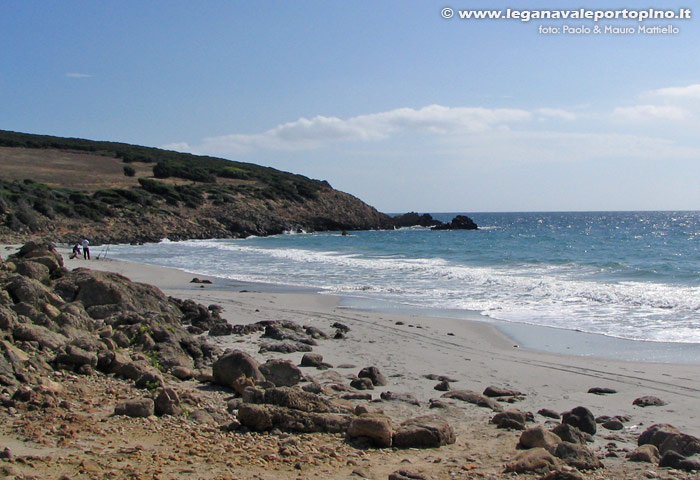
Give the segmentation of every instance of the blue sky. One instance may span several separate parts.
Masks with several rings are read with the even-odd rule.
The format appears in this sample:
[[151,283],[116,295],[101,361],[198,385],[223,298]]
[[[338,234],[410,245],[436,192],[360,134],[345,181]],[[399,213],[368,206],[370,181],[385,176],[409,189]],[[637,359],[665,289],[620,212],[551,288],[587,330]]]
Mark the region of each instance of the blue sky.
[[[39,1],[0,4],[0,129],[156,146],[257,163],[326,180],[384,211],[484,211],[700,209],[700,32],[694,11],[690,20],[609,20],[596,23],[584,20],[466,20],[441,18],[441,9],[580,9],[580,3],[570,2],[433,1],[176,1]],[[634,27],[635,34],[542,34],[539,27],[596,26]],[[669,2],[648,3],[611,1],[585,3],[588,9],[656,8],[679,9],[688,5]],[[637,34],[638,26],[672,25],[678,34]]]

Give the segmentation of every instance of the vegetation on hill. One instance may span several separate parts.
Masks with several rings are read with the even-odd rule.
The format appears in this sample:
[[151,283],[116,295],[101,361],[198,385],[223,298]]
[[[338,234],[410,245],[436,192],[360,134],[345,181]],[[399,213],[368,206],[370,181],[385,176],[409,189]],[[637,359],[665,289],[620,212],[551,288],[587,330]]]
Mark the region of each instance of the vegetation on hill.
[[[47,235],[58,241],[87,235],[98,241],[152,241],[167,237],[171,239],[229,237],[275,234],[294,229],[314,230],[383,228],[389,218],[352,196],[335,190],[326,182],[253,164],[125,144],[0,131],[0,145],[7,160],[16,152],[34,151],[34,163],[23,164],[25,177],[8,179],[3,174],[0,180],[0,240],[22,239],[29,235]],[[90,177],[103,175],[103,183],[110,184],[109,177],[135,177],[137,163],[149,165],[153,175],[134,178],[128,188],[121,187],[78,190],[68,179],[52,178],[51,182],[40,183],[32,179],[53,157],[36,152],[58,151],[87,153],[91,165]],[[107,161],[125,163],[118,175],[99,169]]]

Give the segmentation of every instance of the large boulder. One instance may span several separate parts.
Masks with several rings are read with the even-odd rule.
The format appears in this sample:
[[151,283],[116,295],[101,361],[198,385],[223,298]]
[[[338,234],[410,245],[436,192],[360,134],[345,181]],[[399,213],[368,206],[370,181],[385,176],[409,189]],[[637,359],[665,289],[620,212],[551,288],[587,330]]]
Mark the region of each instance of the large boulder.
[[589,470],[601,468],[603,466],[600,460],[596,457],[594,453],[584,446],[567,442],[560,442],[557,446],[553,454],[569,465],[581,470]]
[[318,395],[295,388],[289,387],[279,387],[277,388],[270,388],[264,391],[262,402],[269,404],[307,412],[325,413],[346,411],[345,408],[336,405]]
[[595,418],[591,411],[584,407],[580,406],[562,414],[562,422],[576,427],[582,431],[590,434],[595,435],[597,428]]
[[148,398],[144,398],[142,399],[130,400],[118,403],[113,414],[118,415],[124,415],[132,417],[148,417],[154,414],[154,403],[152,399]]
[[561,444],[561,438],[551,432],[541,425],[539,425],[524,431],[520,437],[518,447],[523,449],[542,448],[546,449],[549,451],[553,451],[560,442]]
[[212,365],[212,372],[214,383],[225,387],[234,388],[240,377],[248,378],[255,382],[265,381],[265,377],[260,371],[258,362],[246,353],[238,350],[228,350]]
[[535,471],[547,471],[558,468],[560,462],[549,452],[543,448],[534,448],[520,453],[515,457],[513,461],[507,464],[505,470],[507,472],[523,473]]
[[42,349],[48,349],[55,350],[67,343],[68,339],[63,335],[55,332],[39,325],[27,324],[18,324],[13,331],[13,336],[15,340],[22,341],[34,341],[38,342]]
[[377,367],[371,366],[362,369],[358,374],[358,378],[369,378],[374,386],[383,386],[387,385],[387,380]]
[[404,421],[394,435],[394,446],[400,448],[434,448],[445,445],[454,443],[456,439],[454,431],[448,422],[443,418],[436,416],[422,416]]
[[238,409],[237,418],[241,424],[254,431],[266,431],[276,428],[286,431],[306,433],[315,433],[319,432],[334,433],[346,432],[351,422],[351,416],[332,413],[323,413],[309,412],[271,405],[243,403]]
[[353,418],[349,425],[347,433],[348,437],[353,438],[367,438],[376,446],[382,448],[387,447],[391,447],[392,443],[393,429],[390,419],[382,415],[365,414],[361,416]]
[[271,359],[259,367],[260,372],[264,375],[265,379],[271,382],[278,387],[284,387],[293,386],[299,383],[302,377],[301,370],[290,361],[278,359]]
[[181,311],[155,286],[130,281],[127,277],[116,273],[95,271],[82,268],[78,268],[58,280],[55,284],[55,289],[64,301],[69,302],[80,301],[92,318],[105,318],[111,314],[124,311],[145,312],[158,312],[172,318],[179,318]]

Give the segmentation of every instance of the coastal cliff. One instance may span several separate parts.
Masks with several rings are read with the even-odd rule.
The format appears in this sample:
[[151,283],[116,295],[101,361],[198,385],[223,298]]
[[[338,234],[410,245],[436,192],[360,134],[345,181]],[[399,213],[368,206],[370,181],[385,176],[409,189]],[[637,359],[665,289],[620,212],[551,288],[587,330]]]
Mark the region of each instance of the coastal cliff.
[[15,242],[41,236],[60,242],[74,241],[81,236],[87,236],[97,243],[114,243],[158,241],[166,237],[172,240],[199,238],[229,238],[277,234],[287,231],[364,230],[391,227],[391,218],[351,195],[334,189],[326,182],[257,165],[112,142],[102,142],[0,131],[0,242]]

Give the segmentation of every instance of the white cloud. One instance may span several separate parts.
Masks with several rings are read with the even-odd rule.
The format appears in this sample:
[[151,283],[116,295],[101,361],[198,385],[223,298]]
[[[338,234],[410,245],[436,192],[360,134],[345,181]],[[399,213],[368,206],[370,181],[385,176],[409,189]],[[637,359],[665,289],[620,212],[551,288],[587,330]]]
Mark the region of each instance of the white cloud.
[[419,109],[405,108],[342,119],[335,117],[316,116],[310,119],[302,118],[295,121],[283,124],[261,133],[247,134],[234,134],[216,137],[205,138],[200,146],[192,147],[185,143],[173,143],[164,148],[195,150],[212,154],[239,153],[257,149],[296,150],[316,148],[337,141],[367,141],[378,140],[406,132],[441,134],[483,132],[498,128],[508,128],[510,124],[529,120],[533,116],[530,112],[518,109],[497,109],[462,107],[448,107],[437,105],[432,105]]
[[66,73],[65,76],[69,78],[91,78],[92,76],[93,75],[83,73],[73,72],[69,72],[71,73]]
[[677,121],[687,119],[689,114],[686,110],[680,107],[671,105],[657,105],[647,104],[645,105],[638,105],[630,107],[618,107],[613,110],[612,117],[615,120],[629,122],[643,122],[653,120]]
[[651,91],[650,94],[660,96],[669,99],[700,99],[700,83],[682,87],[673,87],[663,88]]
[[541,108],[536,110],[536,114],[537,113],[544,117],[558,118],[569,121],[574,121],[577,117],[577,115],[571,112],[561,109],[545,108]]

